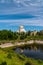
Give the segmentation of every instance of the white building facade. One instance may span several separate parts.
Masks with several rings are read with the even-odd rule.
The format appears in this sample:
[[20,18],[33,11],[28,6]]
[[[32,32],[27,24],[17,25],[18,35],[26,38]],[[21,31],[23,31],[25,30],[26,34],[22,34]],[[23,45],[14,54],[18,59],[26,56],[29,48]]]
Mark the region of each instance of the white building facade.
[[20,29],[16,31],[19,33],[23,33],[22,32],[26,33],[26,30],[25,30],[23,25],[22,25],[18,28]]

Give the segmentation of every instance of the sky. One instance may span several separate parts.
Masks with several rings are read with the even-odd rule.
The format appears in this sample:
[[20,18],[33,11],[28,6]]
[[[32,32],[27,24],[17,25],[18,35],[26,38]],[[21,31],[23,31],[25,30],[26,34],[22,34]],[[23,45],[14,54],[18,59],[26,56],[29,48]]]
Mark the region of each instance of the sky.
[[30,30],[39,30],[37,31],[43,30],[43,0],[0,0],[0,30],[1,30],[5,29],[14,31],[18,30],[20,25],[24,25],[24,26],[27,31]]

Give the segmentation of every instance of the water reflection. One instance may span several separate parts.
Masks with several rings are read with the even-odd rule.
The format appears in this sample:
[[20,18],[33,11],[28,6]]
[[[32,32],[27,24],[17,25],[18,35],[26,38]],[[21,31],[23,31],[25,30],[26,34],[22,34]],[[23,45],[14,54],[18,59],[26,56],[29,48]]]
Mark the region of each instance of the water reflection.
[[16,48],[15,51],[16,52],[20,54],[24,54],[25,56],[30,57],[35,59],[39,59],[43,60],[43,51],[41,49],[37,49],[37,50],[27,48],[27,49]]

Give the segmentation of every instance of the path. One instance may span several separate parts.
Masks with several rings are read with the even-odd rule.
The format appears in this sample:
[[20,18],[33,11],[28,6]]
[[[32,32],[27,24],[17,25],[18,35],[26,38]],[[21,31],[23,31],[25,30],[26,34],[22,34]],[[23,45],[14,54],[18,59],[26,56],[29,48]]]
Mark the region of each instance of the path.
[[23,42],[16,42],[15,44],[9,43],[1,44],[0,47],[3,48],[15,46],[18,46],[26,44],[33,44],[34,43],[39,44],[43,44],[43,41],[37,40],[33,41],[35,40],[29,40],[31,41]]

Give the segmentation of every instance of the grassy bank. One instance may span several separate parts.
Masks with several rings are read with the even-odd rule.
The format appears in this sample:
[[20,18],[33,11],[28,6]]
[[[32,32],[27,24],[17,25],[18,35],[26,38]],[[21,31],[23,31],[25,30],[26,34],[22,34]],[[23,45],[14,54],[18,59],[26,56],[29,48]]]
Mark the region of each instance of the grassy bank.
[[43,65],[43,61],[41,60],[36,60],[29,58],[28,58],[23,55],[16,54],[16,53],[11,50],[6,50],[8,49],[4,50],[6,49],[2,50],[4,49],[0,49],[0,65]]

